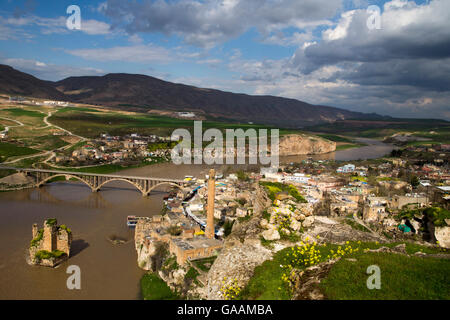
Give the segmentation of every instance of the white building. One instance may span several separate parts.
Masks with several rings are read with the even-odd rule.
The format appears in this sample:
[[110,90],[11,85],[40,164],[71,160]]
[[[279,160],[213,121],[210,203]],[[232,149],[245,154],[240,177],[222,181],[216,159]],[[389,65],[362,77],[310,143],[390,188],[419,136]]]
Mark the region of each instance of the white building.
[[347,164],[343,166],[338,168],[337,171],[337,173],[347,173],[354,172],[355,170],[355,165],[351,164]]
[[288,175],[285,177],[285,181],[288,181],[298,183],[306,184],[311,178],[311,177],[302,173],[295,173],[292,175]]

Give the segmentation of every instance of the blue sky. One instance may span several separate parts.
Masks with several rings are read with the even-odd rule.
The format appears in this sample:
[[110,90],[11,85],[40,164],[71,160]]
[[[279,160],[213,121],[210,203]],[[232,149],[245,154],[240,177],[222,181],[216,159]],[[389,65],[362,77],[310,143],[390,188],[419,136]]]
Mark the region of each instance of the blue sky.
[[[353,0],[154,0],[129,1],[125,0],[77,1],[3,0],[0,5],[0,62],[47,80],[59,80],[69,76],[98,75],[114,72],[136,73],[154,76],[164,80],[251,94],[266,94],[294,98],[315,104],[336,106],[352,110],[407,117],[429,117],[450,119],[450,0],[416,1],[401,0],[381,1]],[[68,30],[66,26],[67,8],[74,3],[81,8],[81,30]],[[367,8],[374,5],[380,8],[380,29],[369,28],[367,21],[373,17]]]

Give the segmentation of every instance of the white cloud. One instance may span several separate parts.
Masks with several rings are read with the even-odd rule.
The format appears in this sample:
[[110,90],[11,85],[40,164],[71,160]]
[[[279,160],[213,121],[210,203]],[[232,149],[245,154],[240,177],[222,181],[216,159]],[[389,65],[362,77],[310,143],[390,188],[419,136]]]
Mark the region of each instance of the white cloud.
[[166,63],[172,61],[174,58],[170,51],[164,48],[150,44],[146,45],[119,46],[108,48],[67,50],[69,54],[80,57],[87,60],[100,61],[121,61],[145,63],[155,62]]
[[[5,18],[0,16],[0,28],[14,27],[15,32],[24,32],[22,29],[30,26],[39,28],[40,32],[43,34],[64,34],[75,31],[68,30],[66,26],[67,17],[62,16],[55,18],[47,18],[34,15],[29,15],[21,17],[13,17]],[[96,20],[89,20],[81,19],[81,29],[80,31],[89,35],[104,35],[112,33],[109,24]]]

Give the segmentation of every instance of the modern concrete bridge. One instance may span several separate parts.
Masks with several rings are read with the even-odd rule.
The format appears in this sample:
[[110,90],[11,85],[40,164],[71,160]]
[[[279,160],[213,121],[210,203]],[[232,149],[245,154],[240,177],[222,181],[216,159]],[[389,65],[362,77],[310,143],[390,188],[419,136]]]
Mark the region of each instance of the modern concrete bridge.
[[161,178],[140,177],[116,175],[100,174],[89,173],[71,172],[53,170],[7,167],[0,167],[0,169],[15,170],[33,176],[35,179],[35,183],[36,187],[40,187],[50,180],[57,177],[65,177],[67,180],[73,178],[82,182],[89,186],[93,192],[99,191],[101,187],[112,181],[124,181],[129,183],[135,187],[141,192],[143,196],[147,196],[155,189],[160,186],[165,185],[175,186],[183,190],[184,181],[180,180]]

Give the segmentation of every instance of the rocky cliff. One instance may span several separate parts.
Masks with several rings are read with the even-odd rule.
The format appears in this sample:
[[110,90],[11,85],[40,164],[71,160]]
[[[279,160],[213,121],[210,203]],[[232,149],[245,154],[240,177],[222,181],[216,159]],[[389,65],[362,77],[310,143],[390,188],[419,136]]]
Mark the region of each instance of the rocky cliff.
[[280,156],[305,155],[310,155],[327,153],[332,152],[336,150],[336,143],[332,141],[327,140],[317,137],[306,136],[306,135],[291,134],[291,135],[282,136],[280,139],[280,144],[279,148],[280,152]]
[[253,274],[254,268],[272,257],[272,251],[262,246],[260,239],[262,229],[259,224],[262,211],[269,206],[271,202],[261,187],[257,183],[253,186],[256,189],[252,192],[251,201],[254,205],[254,213],[251,221],[242,222],[236,221],[233,226],[232,233],[225,239],[224,248],[213,264],[207,276],[207,285],[205,289],[203,298],[211,300],[220,299],[224,299],[221,288],[236,282],[241,288],[245,286]]

